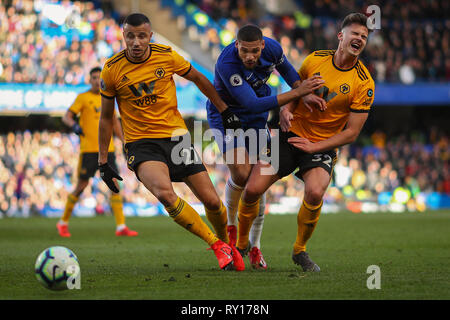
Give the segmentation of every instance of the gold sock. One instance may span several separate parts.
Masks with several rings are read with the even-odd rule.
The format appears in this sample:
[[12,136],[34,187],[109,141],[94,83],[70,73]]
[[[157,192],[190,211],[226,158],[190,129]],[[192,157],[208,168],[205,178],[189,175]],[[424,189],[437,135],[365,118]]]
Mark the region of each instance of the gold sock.
[[238,234],[237,247],[241,249],[246,249],[248,244],[249,234],[252,224],[254,220],[257,216],[259,212],[259,205],[260,199],[253,203],[248,203],[244,202],[241,197],[238,209]]
[[122,196],[119,194],[112,194],[110,200],[110,202],[111,208],[115,218],[116,226],[123,225],[125,224],[125,217],[123,211],[123,203]]
[[294,254],[298,254],[302,251],[306,251],[306,243],[310,238],[318,222],[323,202],[318,205],[314,206],[307,203],[304,201],[298,213],[297,217],[297,221],[298,227],[296,240],[294,244]]
[[62,216],[61,219],[63,221],[66,223],[68,223],[72,213],[74,207],[78,201],[80,199],[72,194],[69,194],[67,199],[66,202],[65,208]]
[[210,246],[219,240],[199,215],[189,204],[179,197],[178,197],[174,204],[169,206],[165,207],[170,217],[172,217],[175,222],[190,232],[194,234],[202,239],[210,245]]
[[210,210],[209,210],[205,207],[206,216],[212,225],[215,231],[218,238],[224,242],[227,243],[229,242],[227,231],[227,210],[225,206],[223,204],[221,200],[220,203],[220,207],[219,209],[214,211]]

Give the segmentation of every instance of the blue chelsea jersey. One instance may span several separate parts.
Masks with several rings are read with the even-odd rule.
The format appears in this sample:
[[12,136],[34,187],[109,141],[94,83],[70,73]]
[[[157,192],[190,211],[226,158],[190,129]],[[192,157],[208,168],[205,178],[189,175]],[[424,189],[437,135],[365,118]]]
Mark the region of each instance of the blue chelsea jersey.
[[[238,52],[234,42],[227,46],[220,55],[215,66],[215,72],[214,85],[220,96],[235,114],[240,118],[244,125],[256,122],[265,124],[267,120],[269,110],[278,107],[276,96],[271,96],[271,88],[266,84],[272,72],[276,69],[288,84],[291,88],[293,83],[301,78],[286,58],[279,43],[271,38],[264,37],[265,45],[256,67],[250,70],[245,68],[239,57]],[[217,116],[218,112],[215,106],[208,99],[207,106],[208,116]]]

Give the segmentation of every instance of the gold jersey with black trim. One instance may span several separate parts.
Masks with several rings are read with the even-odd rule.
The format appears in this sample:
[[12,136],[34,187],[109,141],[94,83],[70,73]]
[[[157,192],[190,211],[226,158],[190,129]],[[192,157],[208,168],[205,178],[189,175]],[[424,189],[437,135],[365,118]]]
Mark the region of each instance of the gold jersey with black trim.
[[[79,124],[84,134],[80,136],[80,153],[95,153],[99,151],[98,136],[98,131],[101,107],[101,97],[100,93],[95,93],[89,90],[78,95],[73,103],[69,108],[69,110],[76,115],[79,115]],[[110,142],[108,152],[114,152],[114,146],[112,138]]]
[[320,50],[314,52],[307,56],[298,72],[302,80],[319,74],[325,82],[323,86],[313,93],[323,98],[327,104],[327,109],[323,112],[316,110],[309,112],[301,99],[296,109],[295,109],[290,131],[313,142],[325,140],[342,131],[348,119],[350,112],[369,112],[374,99],[374,93],[375,87],[374,82],[368,70],[360,60],[351,68],[347,69],[342,69],[336,66],[334,62],[334,56],[335,50]]
[[175,73],[181,76],[187,75],[191,68],[191,64],[170,47],[165,45],[149,43],[150,55],[146,60],[138,63],[133,62],[128,59],[125,49],[107,60],[101,74],[101,96],[112,99],[116,98],[121,116],[125,140],[127,143],[147,138],[166,138],[174,135],[178,136],[187,133],[187,128],[178,108],[175,83],[173,77]]

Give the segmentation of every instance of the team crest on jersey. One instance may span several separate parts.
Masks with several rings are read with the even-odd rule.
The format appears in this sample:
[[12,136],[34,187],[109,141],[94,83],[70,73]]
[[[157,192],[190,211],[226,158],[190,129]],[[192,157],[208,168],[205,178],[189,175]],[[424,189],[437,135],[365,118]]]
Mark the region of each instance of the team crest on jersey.
[[155,71],[155,76],[159,79],[163,78],[165,74],[165,70],[164,69],[160,67],[159,69],[158,67]]
[[233,86],[238,86],[242,85],[243,81],[240,75],[238,74],[233,74],[230,78],[230,84]]
[[100,79],[100,86],[103,91],[107,90],[106,89],[106,86],[103,79]]
[[340,92],[344,94],[347,94],[350,90],[350,86],[347,84],[345,83],[341,85],[340,88]]

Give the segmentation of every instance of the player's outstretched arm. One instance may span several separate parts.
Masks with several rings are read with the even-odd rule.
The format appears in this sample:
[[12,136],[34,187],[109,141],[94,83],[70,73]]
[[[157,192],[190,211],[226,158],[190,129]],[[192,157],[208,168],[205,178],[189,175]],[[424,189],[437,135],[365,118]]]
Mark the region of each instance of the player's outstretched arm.
[[297,148],[303,151],[311,154],[331,150],[340,147],[347,144],[352,143],[356,140],[360,133],[368,117],[368,113],[359,113],[351,112],[346,126],[344,130],[329,138],[318,142],[314,143],[305,138],[299,137],[292,137],[288,139],[288,142],[295,146]]
[[262,113],[297,100],[302,97],[313,92],[315,90],[323,86],[324,82],[320,76],[314,76],[308,79],[307,79],[295,88],[283,93],[279,94],[276,96],[258,97],[247,83],[243,81],[241,85],[233,87],[227,83],[225,83],[230,91],[234,98],[247,108],[247,111],[253,113]]
[[223,123],[225,129],[238,129],[243,127],[239,119],[228,107],[225,103],[220,97],[216,90],[209,80],[201,73],[197,71],[193,66],[191,69],[184,77],[185,78],[195,83],[195,84],[205,96],[209,98],[212,103],[216,106],[222,117]]

